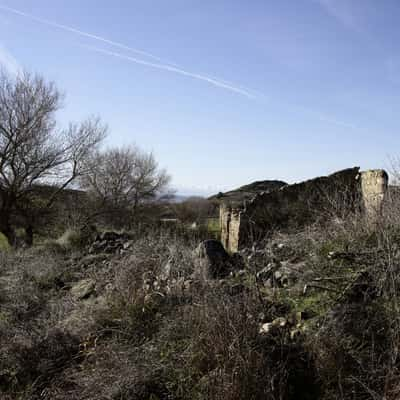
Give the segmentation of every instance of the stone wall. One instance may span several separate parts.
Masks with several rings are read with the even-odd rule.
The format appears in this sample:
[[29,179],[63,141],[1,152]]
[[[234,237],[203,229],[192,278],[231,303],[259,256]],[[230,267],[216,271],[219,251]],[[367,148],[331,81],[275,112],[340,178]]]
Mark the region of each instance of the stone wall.
[[387,190],[388,178],[385,171],[379,170],[362,172],[356,167],[337,172],[329,176],[316,178],[311,180],[291,185],[287,185],[279,189],[259,194],[239,207],[233,207],[226,204],[220,206],[221,240],[227,250],[234,252],[262,239],[271,232],[277,229],[284,230],[292,230],[301,228],[318,220],[346,214],[345,212],[363,210],[369,219],[374,220],[378,217]]

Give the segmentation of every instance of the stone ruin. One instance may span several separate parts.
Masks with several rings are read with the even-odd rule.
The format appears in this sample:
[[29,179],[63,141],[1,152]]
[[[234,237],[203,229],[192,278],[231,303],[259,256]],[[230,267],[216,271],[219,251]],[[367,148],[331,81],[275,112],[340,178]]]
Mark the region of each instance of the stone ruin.
[[288,230],[304,227],[323,218],[338,216],[344,216],[347,211],[361,211],[371,223],[377,222],[388,190],[388,174],[383,170],[372,170],[360,172],[360,168],[356,167],[343,170],[328,176],[316,178],[303,182],[284,186],[271,191],[258,193],[249,201],[245,201],[241,204],[232,204],[225,202],[220,205],[220,216],[221,240],[226,250],[236,252],[262,239],[275,229]]

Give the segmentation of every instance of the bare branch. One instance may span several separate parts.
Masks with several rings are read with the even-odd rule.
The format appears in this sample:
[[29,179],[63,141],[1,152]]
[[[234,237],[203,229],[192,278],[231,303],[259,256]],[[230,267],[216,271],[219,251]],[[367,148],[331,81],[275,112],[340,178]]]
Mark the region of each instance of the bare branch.
[[84,173],[85,159],[89,157],[92,152],[96,150],[106,134],[107,128],[103,126],[98,118],[90,118],[80,124],[71,124],[67,130],[63,131],[57,128],[56,114],[62,105],[63,96],[53,82],[46,82],[42,77],[25,73],[15,78],[11,77],[3,72],[0,76],[0,192],[2,197],[0,207],[0,230],[10,230],[10,215],[22,207],[16,203],[23,201],[39,183],[58,187],[45,206],[50,206],[59,192],[65,188]]
[[134,211],[141,203],[155,199],[160,195],[167,190],[171,179],[165,170],[159,169],[153,153],[146,153],[133,146],[124,148],[118,148],[110,149],[104,152],[98,152],[92,157],[87,160],[86,167],[87,173],[82,176],[81,183],[83,187],[89,190],[93,196],[103,203],[116,208],[128,208]]

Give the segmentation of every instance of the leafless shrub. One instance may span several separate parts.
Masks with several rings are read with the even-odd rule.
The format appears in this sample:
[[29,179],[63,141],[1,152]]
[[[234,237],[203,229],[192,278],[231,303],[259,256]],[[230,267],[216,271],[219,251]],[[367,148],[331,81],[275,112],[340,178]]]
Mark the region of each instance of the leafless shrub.
[[124,148],[114,148],[97,152],[85,160],[86,173],[81,178],[81,185],[90,193],[95,204],[95,211],[93,218],[97,215],[107,216],[108,223],[117,224],[124,226],[129,226],[129,221],[132,225],[134,218],[138,217],[139,209],[142,204],[154,200],[159,196],[167,191],[171,178],[164,169],[160,169],[153,154],[144,152],[135,146]]

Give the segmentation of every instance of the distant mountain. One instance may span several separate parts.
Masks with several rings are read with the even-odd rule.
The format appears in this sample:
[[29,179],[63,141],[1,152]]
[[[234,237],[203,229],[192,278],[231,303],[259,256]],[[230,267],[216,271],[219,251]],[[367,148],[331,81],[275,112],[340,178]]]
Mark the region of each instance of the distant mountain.
[[176,194],[172,196],[170,200],[171,203],[180,203],[184,202],[193,196],[186,195],[182,195]]
[[241,203],[252,198],[257,194],[263,192],[269,192],[280,188],[287,185],[287,183],[282,181],[276,180],[267,180],[263,181],[256,181],[252,183],[224,193],[221,192],[208,198],[209,200],[214,201],[237,204]]

